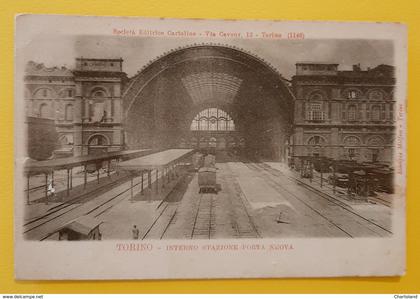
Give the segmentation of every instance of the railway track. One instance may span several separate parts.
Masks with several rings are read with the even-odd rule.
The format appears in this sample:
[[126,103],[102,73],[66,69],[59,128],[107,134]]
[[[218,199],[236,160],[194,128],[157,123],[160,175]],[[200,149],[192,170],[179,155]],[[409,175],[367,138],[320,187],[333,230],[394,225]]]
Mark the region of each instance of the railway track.
[[215,219],[214,208],[215,194],[200,193],[199,198],[199,202],[195,214],[193,226],[191,234],[191,239],[211,239],[214,233],[215,229]]
[[[249,210],[245,204],[246,198],[241,189],[239,185],[233,176],[232,170],[226,164],[226,169],[229,174],[229,178],[232,183],[234,191],[234,193],[229,183],[224,186],[228,189],[228,194],[232,194],[236,193],[236,197],[229,196],[229,201],[232,207],[233,215],[232,213],[231,220],[233,225],[236,231],[238,238],[261,238],[261,234],[258,229],[258,227],[255,223],[252,216],[250,215]],[[235,205],[237,208],[239,205],[239,209],[234,209]],[[245,213],[240,213],[241,210]]]
[[[199,197],[197,207],[195,211],[194,220],[191,233],[189,237],[192,239],[211,239],[214,232],[214,217],[215,217],[213,208],[214,206],[214,194],[208,194],[202,193]],[[155,218],[145,231],[141,239],[163,239],[170,226],[175,220],[180,202],[163,202],[159,209]]]
[[[92,215],[92,217],[97,217],[110,210],[113,206],[130,197],[130,190],[141,185],[140,179],[131,186],[130,182],[130,176],[126,176],[105,186],[106,190],[101,194],[111,193],[103,198],[86,201],[87,193],[83,194],[83,198],[72,199],[55,207],[50,211],[42,216],[28,222],[24,226],[26,229],[24,233],[28,239],[44,240],[49,238],[54,232],[58,222],[65,223],[82,215]],[[150,238],[163,238],[168,228],[175,218],[178,202],[168,202],[163,200],[158,207],[158,215],[141,239]],[[98,190],[93,190],[89,192],[98,197]],[[147,180],[143,182],[145,189],[149,187]],[[177,189],[176,186],[170,193]],[[156,225],[163,223],[165,225]],[[134,178],[135,181],[139,178]]]
[[[164,201],[158,208],[155,218],[151,222],[144,231],[140,239],[164,239],[169,231],[168,235],[178,238],[181,234],[184,238],[191,239],[210,239],[217,238],[217,234],[216,227],[226,225],[224,221],[228,220],[234,231],[232,237],[239,238],[259,238],[261,237],[256,225],[246,206],[244,196],[238,188],[240,189],[233,176],[231,170],[228,170],[230,175],[229,178],[229,183],[224,185],[225,191],[233,196],[226,197],[223,208],[218,201],[222,199],[217,194],[211,193],[196,193],[196,197],[192,198],[190,205],[189,215],[191,215],[190,220],[180,219],[181,223],[176,222],[178,215],[185,215],[185,204],[183,210],[179,211],[183,194],[179,194],[175,190],[173,196],[175,200]],[[216,217],[224,217],[218,225]],[[220,208],[229,209],[227,213],[221,212]],[[229,215],[227,219],[221,214]],[[236,185],[231,189],[230,184]],[[222,213],[217,216],[216,213]],[[170,226],[174,223],[174,227]]]
[[[93,195],[97,196],[100,194],[97,189],[93,189],[77,196],[72,198],[71,199],[49,209],[48,212],[27,222],[23,225],[24,229],[23,233],[27,233],[39,227],[72,211],[78,207],[82,202],[86,201]],[[129,176],[124,176],[115,181],[112,182],[103,187],[100,192],[104,193],[114,188],[119,185],[123,184],[129,180]]]
[[174,223],[183,194],[182,190],[187,186],[189,181],[187,177],[178,182],[171,191],[167,194],[165,199],[161,202],[157,209],[158,209],[156,216],[151,223],[145,230],[141,238],[142,240],[147,239],[163,239],[165,236],[171,224]]
[[389,236],[393,233],[388,229],[361,215],[353,210],[348,206],[333,198],[315,189],[309,185],[294,178],[287,176],[283,173],[277,170],[276,170],[265,164],[247,163],[245,164],[250,168],[256,170],[263,174],[265,178],[278,188],[289,195],[291,197],[301,202],[302,203],[314,212],[322,217],[335,227],[350,237],[356,237],[349,230],[345,228],[329,215],[326,212],[316,208],[298,196],[293,192],[284,187],[278,180],[273,179],[273,177],[282,178],[286,179],[303,187],[304,187],[314,193],[317,197],[327,201],[332,206],[338,207],[346,213],[356,218],[355,220],[359,223],[364,224],[365,228],[378,236]]
[[[72,200],[62,204],[61,207],[56,208],[55,210],[35,219],[28,222],[23,233],[29,240],[44,240],[49,238],[54,232],[53,227],[57,226],[54,220],[64,223],[69,221],[82,215],[92,215],[93,217],[97,217],[105,212],[126,198],[131,189],[131,185],[125,186],[129,177],[127,176],[107,185],[104,193],[113,191],[113,195],[108,198],[103,199],[96,203],[89,201],[82,205],[81,202],[86,201],[86,194],[76,202]],[[133,189],[134,188],[140,185],[141,181],[133,184]],[[91,190],[92,194],[98,195],[97,190]],[[84,209],[79,211],[78,208]]]

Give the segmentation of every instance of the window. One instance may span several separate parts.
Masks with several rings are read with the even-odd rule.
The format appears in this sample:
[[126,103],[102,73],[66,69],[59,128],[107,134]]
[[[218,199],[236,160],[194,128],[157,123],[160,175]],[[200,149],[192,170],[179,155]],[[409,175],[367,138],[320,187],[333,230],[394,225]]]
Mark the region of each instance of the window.
[[308,98],[312,101],[322,101],[323,99],[323,98],[322,94],[318,93],[315,93],[313,94]]
[[65,120],[68,121],[72,121],[73,119],[73,105],[69,104],[67,106],[66,104],[65,111]]
[[371,100],[383,100],[384,98],[384,93],[379,90],[374,90],[370,92],[369,93],[368,99],[369,98]]
[[344,142],[346,146],[358,146],[360,143],[358,138],[354,136],[350,136],[345,138]]
[[309,106],[310,108],[308,112],[308,120],[315,121],[323,121],[324,119],[324,113],[322,107],[322,103],[317,102],[315,103],[310,103]]
[[91,146],[99,146],[106,145],[108,144],[107,140],[104,136],[100,135],[95,135],[90,139],[89,144]]
[[105,108],[105,103],[101,101],[99,102],[95,101],[94,103],[93,101],[89,103],[89,117],[91,122],[105,122],[107,116]]
[[74,94],[74,90],[70,89],[67,89],[60,91],[59,96],[61,98],[72,98]]
[[371,112],[371,120],[374,121],[380,121],[381,111],[381,107],[378,105],[376,105],[372,107]]
[[357,118],[357,111],[356,106],[352,105],[348,107],[348,120],[351,121],[355,121]]
[[96,90],[98,91],[94,91],[92,94],[92,97],[95,98],[104,98],[106,96],[105,92],[101,90]]
[[384,142],[382,138],[378,136],[374,136],[370,138],[367,143],[369,147],[370,146],[383,146],[384,144]]
[[92,93],[93,100],[89,100],[89,117],[91,122],[105,122],[107,117],[107,112],[105,108],[105,103],[104,99],[106,95],[104,91],[100,90],[97,90]]
[[325,143],[323,138],[319,136],[315,136],[311,137],[308,141],[308,144],[314,146],[319,146],[324,144]]
[[351,160],[355,158],[356,154],[356,150],[355,148],[352,148],[348,149],[348,155]]
[[51,117],[50,113],[50,109],[48,105],[49,104],[44,103],[40,105],[39,110],[39,117],[44,118],[49,118]]
[[349,99],[356,99],[360,97],[359,93],[358,91],[353,89],[354,90],[348,90],[346,94],[346,97]]
[[210,108],[202,111],[196,115],[191,124],[190,129],[193,131],[235,131],[235,125],[233,120],[228,113],[220,109],[216,108]]

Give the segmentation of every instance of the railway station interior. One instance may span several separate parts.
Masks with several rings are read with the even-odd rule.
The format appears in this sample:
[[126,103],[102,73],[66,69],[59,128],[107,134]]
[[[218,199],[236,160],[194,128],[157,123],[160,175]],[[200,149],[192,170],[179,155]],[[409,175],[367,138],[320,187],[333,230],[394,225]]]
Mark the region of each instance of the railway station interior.
[[336,63],[296,62],[296,75],[288,80],[267,61],[248,51],[236,47],[204,44],[175,49],[150,62],[130,79],[124,72],[123,59],[77,58],[74,71],[63,67],[46,68],[43,64],[29,62],[26,69],[25,84],[26,122],[28,135],[27,160],[24,166],[24,198],[26,206],[23,233],[28,240],[192,239],[307,237],[388,237],[392,235],[393,167],[392,160],[396,112],[393,89],[395,82],[392,66],[382,65],[364,70],[358,64],[343,72]]

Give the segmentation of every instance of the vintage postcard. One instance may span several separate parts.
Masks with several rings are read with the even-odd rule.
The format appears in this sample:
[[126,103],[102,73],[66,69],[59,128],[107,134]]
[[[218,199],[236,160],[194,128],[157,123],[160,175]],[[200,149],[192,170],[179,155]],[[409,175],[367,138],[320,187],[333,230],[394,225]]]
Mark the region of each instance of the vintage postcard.
[[190,20],[48,15],[18,15],[16,20],[15,159],[15,271],[17,279],[162,279],[370,276],[399,276],[405,273],[406,90],[407,58],[406,27],[400,24],[380,23]]

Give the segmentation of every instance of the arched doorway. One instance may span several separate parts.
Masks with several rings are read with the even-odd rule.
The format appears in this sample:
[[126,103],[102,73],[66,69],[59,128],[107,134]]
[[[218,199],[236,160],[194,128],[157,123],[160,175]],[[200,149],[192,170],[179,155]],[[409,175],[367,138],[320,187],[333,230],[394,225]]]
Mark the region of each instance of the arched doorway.
[[106,153],[109,145],[109,142],[107,137],[103,135],[99,134],[96,134],[91,136],[88,140],[88,155],[93,155],[102,154]]
[[[225,46],[207,45],[196,45],[175,50],[153,61],[127,84],[128,88],[123,92],[123,97],[125,121],[124,126],[128,136],[135,136],[126,140],[142,140],[142,144],[148,148],[161,149],[179,146],[181,138],[190,139],[189,144],[201,148],[213,145],[217,147],[242,146],[246,153],[268,159],[281,160],[285,151],[286,143],[290,136],[293,113],[293,96],[286,82],[278,71],[256,56],[239,49]],[[128,144],[129,148],[135,148],[136,144]]]

